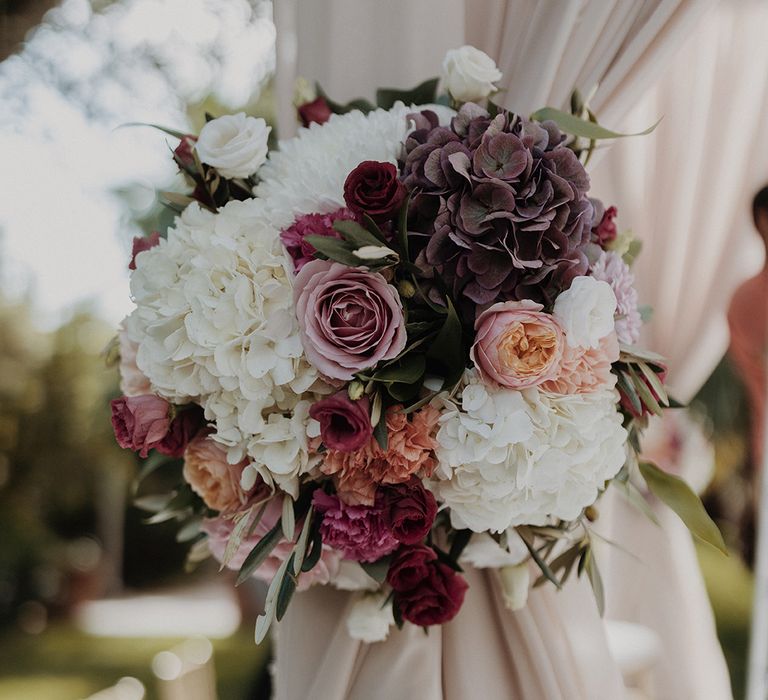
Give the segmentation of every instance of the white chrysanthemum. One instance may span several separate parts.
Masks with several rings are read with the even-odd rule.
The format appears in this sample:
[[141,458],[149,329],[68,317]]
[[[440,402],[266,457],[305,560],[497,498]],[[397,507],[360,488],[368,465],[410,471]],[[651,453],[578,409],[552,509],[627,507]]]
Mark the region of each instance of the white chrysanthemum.
[[607,480],[615,476],[625,461],[626,434],[617,407],[618,396],[614,390],[563,396],[549,395],[534,388],[522,392],[485,386],[474,371],[468,372],[459,402],[443,400],[437,436],[439,465],[429,486],[438,498],[450,507],[452,525],[457,528],[468,528],[476,532],[490,531],[501,532],[514,525],[529,524],[542,525],[554,518],[569,520],[577,518],[583,508],[593,503]]
[[406,116],[411,112],[427,108],[436,111],[442,122],[447,122],[455,112],[444,107],[433,105],[418,107],[398,103],[390,110],[375,110],[367,114],[355,111],[342,115],[334,115],[324,124],[312,123],[307,129],[300,129],[295,138],[280,142],[279,149],[271,153],[269,159],[259,172],[261,181],[256,190],[256,196],[265,199],[269,218],[278,230],[289,226],[299,215],[313,213],[330,213],[344,206],[343,185],[349,173],[364,160],[396,163],[401,153],[404,141],[412,126]]
[[615,295],[617,302],[615,321],[615,329],[619,342],[628,345],[632,345],[638,342],[642,325],[642,320],[638,308],[638,294],[634,284],[634,276],[629,267],[618,253],[611,251],[603,251],[591,271],[592,275],[595,279],[607,282],[611,287]]
[[308,403],[301,398],[317,381],[317,372],[303,357],[293,305],[293,290],[285,256],[276,230],[267,223],[260,201],[230,202],[215,215],[194,204],[187,208],[159,245],[140,255],[130,286],[137,307],[126,322],[129,337],[138,344],[137,364],[159,394],[175,402],[198,401],[204,407],[207,419],[215,424],[217,439],[229,447],[229,460],[238,461],[248,454],[264,478],[293,493],[298,475],[310,468],[306,432]]

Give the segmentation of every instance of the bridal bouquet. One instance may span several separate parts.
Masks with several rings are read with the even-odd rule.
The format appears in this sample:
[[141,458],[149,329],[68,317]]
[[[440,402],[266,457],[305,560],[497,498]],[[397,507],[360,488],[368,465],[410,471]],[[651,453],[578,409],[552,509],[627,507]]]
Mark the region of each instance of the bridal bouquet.
[[155,451],[143,470],[179,469],[179,487],[170,494],[139,499],[155,521],[174,518],[196,561],[210,553],[242,580],[255,576],[270,581],[265,611],[256,624],[257,641],[284,615],[295,590],[326,584],[360,592],[347,622],[351,635],[369,641],[384,639],[391,624],[436,625],[455,617],[467,592],[462,566],[498,568],[511,608],[524,605],[531,568],[559,587],[574,569],[587,575],[600,596],[600,577],[592,551],[594,504],[610,482],[641,504],[646,486],[678,512],[700,537],[718,543],[719,534],[691,491],[678,479],[638,459],[638,435],[650,415],[669,405],[663,360],[635,347],[643,321],[629,265],[638,247],[629,234],[618,234],[615,209],[589,197],[590,180],[584,166],[596,139],[619,136],[599,126],[576,96],[572,114],[546,108],[527,118],[499,108],[489,98],[501,76],[492,60],[469,46],[447,55],[442,82],[432,80],[407,93],[380,89],[377,107],[362,101],[340,106],[322,94],[298,107],[306,127],[274,149],[266,122],[242,114],[209,119],[198,136],[169,131],[179,142],[173,157],[190,184],[190,195],[166,195],[180,213],[169,232],[135,240],[130,288],[136,307],[118,333],[123,396],[111,403],[117,442],[145,457]]

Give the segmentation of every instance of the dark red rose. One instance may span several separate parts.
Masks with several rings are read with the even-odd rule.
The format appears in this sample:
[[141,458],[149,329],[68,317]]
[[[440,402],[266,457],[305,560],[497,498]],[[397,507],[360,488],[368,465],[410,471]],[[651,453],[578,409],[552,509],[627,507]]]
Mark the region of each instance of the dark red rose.
[[165,437],[154,447],[160,452],[168,456],[177,458],[182,457],[188,444],[204,426],[205,422],[202,408],[197,405],[191,405],[180,410],[172,421]]
[[298,113],[303,126],[308,127],[312,122],[322,124],[326,122],[330,119],[332,112],[326,101],[323,97],[317,97],[315,100],[305,103],[298,107]]
[[600,221],[593,231],[597,243],[604,248],[610,243],[616,239],[617,235],[617,227],[615,221],[617,214],[617,208],[611,205],[604,213]]
[[373,433],[373,428],[370,421],[370,403],[367,396],[355,401],[349,398],[347,391],[343,390],[330,397],[319,400],[310,407],[309,412],[312,418],[319,421],[323,444],[329,449],[345,452],[349,452],[359,449],[368,443]]
[[146,457],[149,450],[158,446],[166,436],[170,427],[170,404],[164,399],[152,394],[132,397],[122,397],[111,402],[112,418],[112,424],[118,444],[123,448],[138,451],[141,457]]
[[398,591],[395,596],[395,601],[404,619],[416,625],[427,626],[446,623],[455,617],[462,605],[468,585],[465,580],[446,564],[436,561],[428,565],[428,573],[416,586],[405,591]]
[[139,253],[150,249],[159,244],[160,240],[160,232],[153,231],[149,236],[134,237],[132,248],[132,257],[128,267],[131,271],[136,269],[136,257]]
[[382,222],[393,218],[400,209],[407,195],[405,187],[398,177],[397,167],[390,163],[371,161],[363,161],[348,176],[344,185],[344,199],[349,209],[358,214],[368,214],[374,221]]
[[437,512],[437,503],[432,493],[426,490],[418,478],[413,477],[409,482],[388,486],[384,489],[385,515],[389,528],[394,536],[401,544],[412,545],[421,542],[431,529]]
[[390,564],[387,575],[387,582],[396,591],[405,591],[413,588],[429,575],[429,566],[438,559],[434,549],[424,545],[416,545],[418,546],[401,547],[395,554]]
[[193,149],[198,137],[191,135],[185,135],[180,140],[179,144],[174,151],[174,159],[181,168],[194,168],[195,164],[193,153]]
[[[625,411],[636,418],[640,418],[653,413],[648,407],[640,396],[639,398],[642,410],[638,412],[619,382],[618,387],[620,395],[620,404]],[[654,399],[659,402],[660,398],[657,393],[644,375],[638,371],[637,373],[643,382],[645,383]],[[651,369],[656,372],[661,383],[665,383],[668,368],[659,366],[657,371],[657,367],[651,365]]]

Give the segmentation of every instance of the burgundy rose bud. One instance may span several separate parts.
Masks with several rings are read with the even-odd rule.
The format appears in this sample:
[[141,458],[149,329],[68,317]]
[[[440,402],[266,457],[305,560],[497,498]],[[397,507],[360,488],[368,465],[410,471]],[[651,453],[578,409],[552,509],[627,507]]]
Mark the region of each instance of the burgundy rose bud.
[[174,151],[174,158],[180,167],[188,168],[192,168],[195,166],[195,162],[193,154],[193,149],[198,137],[191,135],[185,135],[180,140],[179,144]]
[[334,395],[316,402],[309,409],[310,416],[320,422],[321,438],[324,445],[329,449],[345,452],[351,452],[361,448],[369,442],[374,430],[370,421],[370,403],[367,396],[357,400],[350,399],[347,391],[343,390]]
[[389,528],[394,536],[401,544],[414,545],[422,541],[430,531],[437,513],[437,504],[434,495],[426,489],[418,478],[413,477],[409,482],[389,486],[384,489],[386,510],[385,515]]
[[604,213],[601,220],[593,230],[596,242],[603,248],[616,239],[617,235],[617,227],[615,221],[617,214],[617,208],[611,205]]
[[317,97],[315,100],[305,103],[298,107],[298,113],[303,126],[307,127],[312,123],[322,124],[326,122],[330,119],[332,112],[326,100],[322,97]]
[[164,399],[152,394],[132,397],[122,397],[111,402],[112,418],[112,424],[118,444],[125,449],[129,449],[139,452],[141,457],[146,457],[149,450],[155,448],[166,436],[170,427],[170,404]]
[[391,163],[371,161],[363,161],[347,177],[344,186],[344,198],[348,208],[359,215],[366,214],[371,217],[374,221],[381,222],[392,219],[400,209],[407,195],[406,188],[399,179],[397,168]]
[[390,563],[387,575],[387,582],[396,591],[407,591],[420,584],[420,582],[429,576],[431,564],[437,560],[437,555],[433,549],[424,545],[415,545],[417,546],[402,547],[397,551]]
[[395,593],[395,601],[404,620],[423,627],[447,622],[455,617],[462,605],[468,585],[465,580],[447,565],[441,562],[432,562],[428,567],[428,573],[414,588]]
[[128,267],[131,271],[136,269],[136,256],[140,253],[150,249],[159,244],[160,240],[160,232],[154,231],[148,236],[134,237],[132,248],[132,257]]
[[193,404],[180,410],[171,423],[168,431],[164,438],[154,447],[161,453],[174,458],[182,457],[188,444],[203,427],[205,423],[203,409],[199,406]]

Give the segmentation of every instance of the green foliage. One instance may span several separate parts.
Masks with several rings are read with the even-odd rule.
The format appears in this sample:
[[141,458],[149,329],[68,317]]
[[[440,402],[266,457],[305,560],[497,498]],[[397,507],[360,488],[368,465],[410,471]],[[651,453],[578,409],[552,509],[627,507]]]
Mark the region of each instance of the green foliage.
[[640,132],[629,134],[625,134],[608,129],[594,122],[564,111],[550,107],[546,107],[538,110],[531,115],[531,119],[541,122],[546,121],[553,121],[565,133],[594,140],[600,140],[647,135],[656,129],[661,119],[651,126]]

